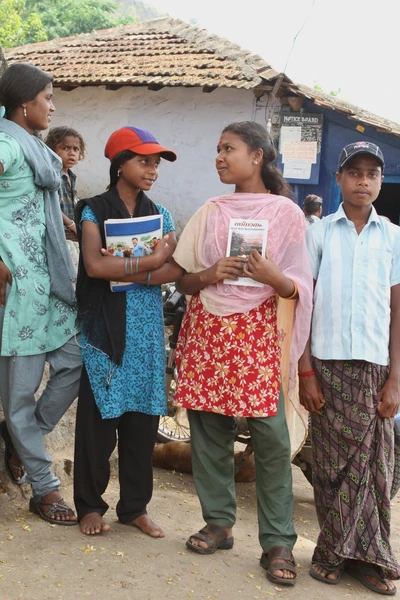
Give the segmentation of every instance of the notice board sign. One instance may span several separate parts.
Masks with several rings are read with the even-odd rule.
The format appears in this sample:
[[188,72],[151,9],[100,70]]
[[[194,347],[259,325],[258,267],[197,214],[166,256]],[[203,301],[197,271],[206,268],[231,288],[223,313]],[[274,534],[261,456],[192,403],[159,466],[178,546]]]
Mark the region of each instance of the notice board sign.
[[291,183],[306,184],[318,184],[319,177],[322,137],[323,114],[286,112],[281,114],[281,124],[279,142],[279,153],[277,161],[279,168],[281,169],[286,180]]

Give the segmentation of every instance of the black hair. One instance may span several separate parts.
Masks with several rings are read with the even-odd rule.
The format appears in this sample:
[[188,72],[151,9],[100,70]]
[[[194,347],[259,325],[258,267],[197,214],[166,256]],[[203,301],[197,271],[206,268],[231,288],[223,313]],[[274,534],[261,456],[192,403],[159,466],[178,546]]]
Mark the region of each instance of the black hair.
[[71,136],[79,138],[80,151],[79,160],[81,160],[85,157],[86,151],[86,146],[84,141],[81,135],[74,129],[67,126],[62,126],[60,127],[55,127],[50,129],[47,136],[45,140],[46,145],[50,147],[55,153],[58,146],[63,144],[66,137]]
[[46,73],[37,67],[27,63],[15,63],[8,67],[0,79],[0,105],[4,106],[6,110],[6,117],[9,118],[13,111],[19,106],[25,102],[33,100],[47,85],[53,81],[52,76]]
[[230,124],[224,128],[222,133],[231,132],[239,136],[247,145],[251,151],[262,149],[263,153],[261,175],[265,186],[273,194],[285,196],[292,199],[293,195],[290,185],[286,182],[280,170],[273,164],[276,160],[277,154],[272,137],[262,125],[252,121],[244,121]]
[[118,172],[120,168],[124,163],[133,158],[138,154],[129,150],[124,150],[113,158],[111,162],[110,169],[110,182],[109,186],[110,188],[116,185],[119,177]]
[[321,197],[313,194],[311,194],[306,196],[304,200],[304,211],[306,215],[310,216],[314,214],[319,210],[322,205],[322,201],[323,202]]

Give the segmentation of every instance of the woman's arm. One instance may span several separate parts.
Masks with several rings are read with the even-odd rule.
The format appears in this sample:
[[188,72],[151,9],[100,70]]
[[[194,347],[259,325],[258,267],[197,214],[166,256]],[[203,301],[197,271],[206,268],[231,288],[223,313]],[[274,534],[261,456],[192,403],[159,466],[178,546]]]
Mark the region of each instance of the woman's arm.
[[[142,283],[147,283],[148,270],[156,270],[163,266],[173,250],[169,247],[170,234],[172,246],[174,247],[174,238],[173,231],[163,237],[157,245],[152,255],[140,257],[138,261],[133,257],[132,262],[133,274],[127,276],[125,271],[126,259],[112,256],[108,253],[102,254],[103,249],[99,226],[93,222],[84,220],[82,223],[82,251],[85,268],[88,275],[93,278],[104,279],[110,281],[122,281]],[[136,275],[136,263],[138,268],[138,272]]]

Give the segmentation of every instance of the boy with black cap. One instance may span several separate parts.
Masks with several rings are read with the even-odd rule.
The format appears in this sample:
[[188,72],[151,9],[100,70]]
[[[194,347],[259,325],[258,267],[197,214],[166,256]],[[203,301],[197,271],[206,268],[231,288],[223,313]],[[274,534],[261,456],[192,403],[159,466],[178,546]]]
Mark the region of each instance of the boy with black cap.
[[394,465],[393,418],[398,409],[400,398],[400,229],[378,216],[372,204],[378,197],[383,178],[384,158],[379,147],[366,140],[347,145],[341,152],[336,178],[342,192],[343,202],[337,211],[308,229],[307,241],[315,285],[312,330],[309,343],[299,363],[300,401],[311,414],[313,450],[313,479],[316,508],[321,529],[312,560],[310,576],[329,584],[338,584],[343,570],[373,591],[386,595],[395,595],[396,589],[391,580],[400,578],[400,567],[390,547],[390,495]]

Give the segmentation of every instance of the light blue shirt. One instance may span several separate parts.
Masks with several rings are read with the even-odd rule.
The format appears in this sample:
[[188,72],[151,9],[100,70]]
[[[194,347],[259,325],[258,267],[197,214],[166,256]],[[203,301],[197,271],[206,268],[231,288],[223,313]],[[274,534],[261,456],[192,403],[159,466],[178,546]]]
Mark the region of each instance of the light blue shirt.
[[316,358],[328,360],[363,360],[381,365],[388,365],[389,359],[390,312],[391,287],[400,283],[400,227],[390,223],[378,215],[373,207],[367,224],[358,236],[353,222],[347,219],[341,204],[337,212],[326,217],[307,230],[307,244],[309,252],[313,277],[316,281],[314,296],[314,309],[312,321],[312,335],[311,352]]
[[140,257],[144,256],[145,253],[143,245],[142,245],[138,243],[137,245],[133,247],[133,257]]

